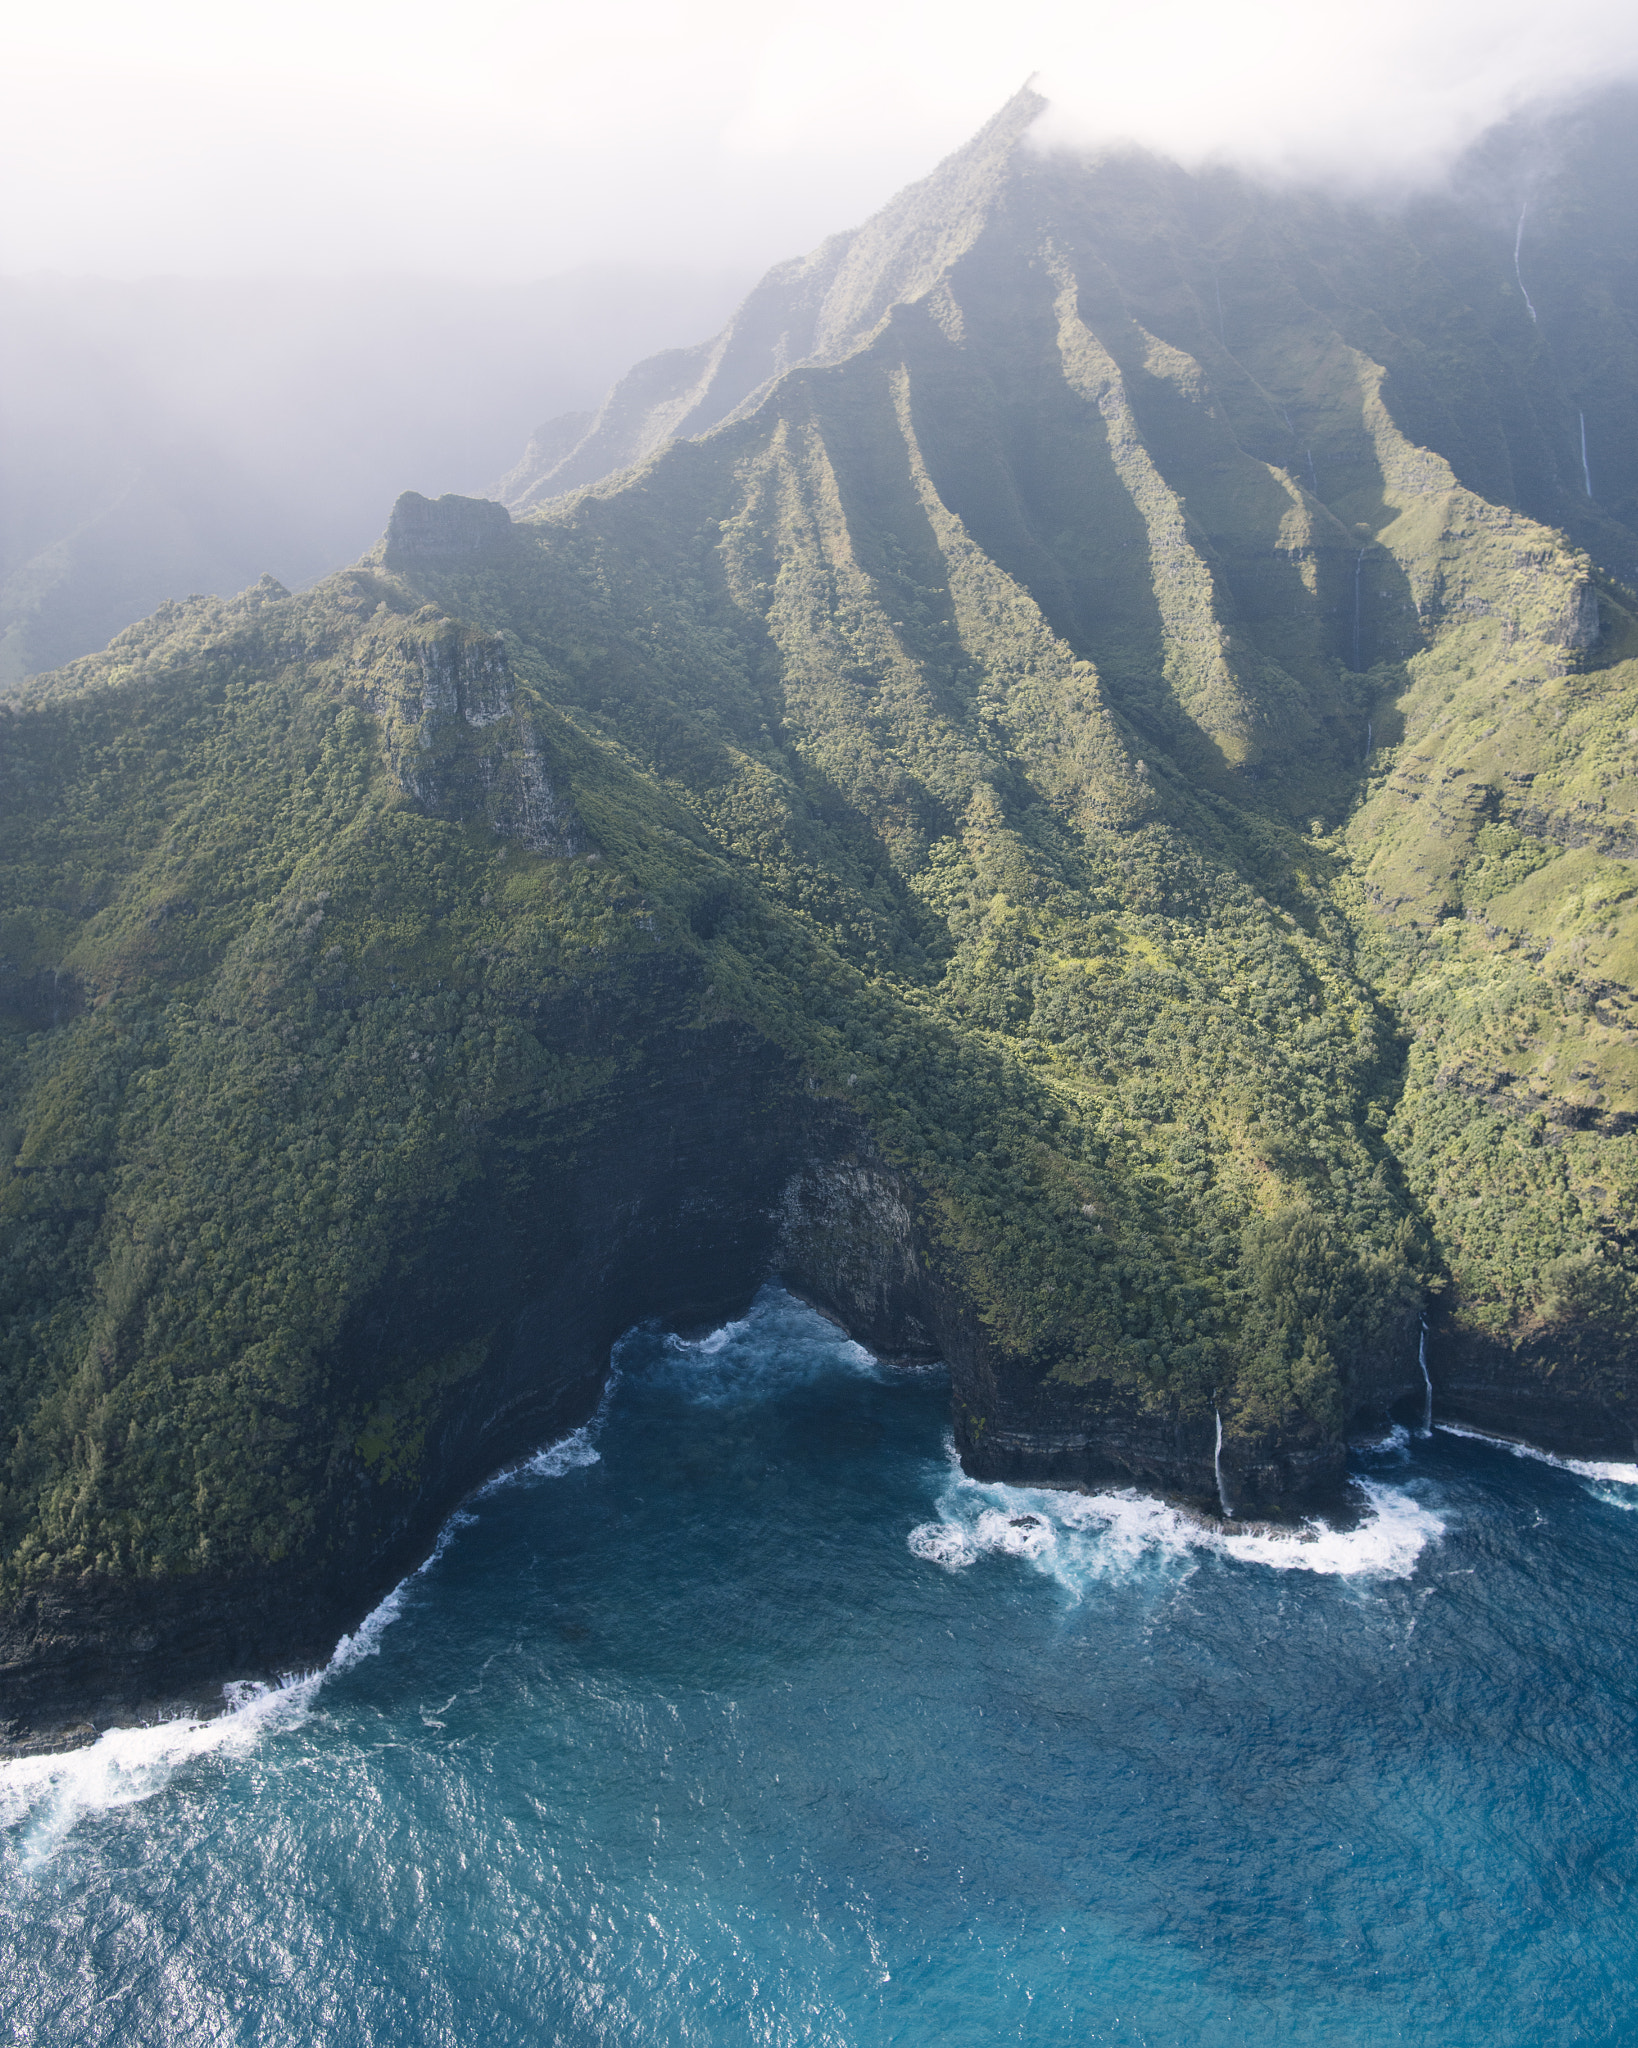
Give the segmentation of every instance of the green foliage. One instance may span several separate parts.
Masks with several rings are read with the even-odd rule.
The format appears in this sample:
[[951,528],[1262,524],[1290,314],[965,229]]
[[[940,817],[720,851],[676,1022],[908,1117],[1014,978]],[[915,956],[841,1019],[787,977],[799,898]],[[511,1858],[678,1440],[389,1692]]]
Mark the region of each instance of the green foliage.
[[[502,1333],[453,1324],[445,1262],[524,1257],[513,1229],[636,1100],[663,1039],[729,1017],[784,1052],[801,1086],[852,1104],[925,1195],[946,1273],[1013,1372],[1075,1399],[1197,1419],[1218,1404],[1232,1436],[1337,1439],[1363,1386],[1413,1374],[1416,1307],[1440,1289],[1465,1327],[1504,1347],[1562,1326],[1619,1338],[1633,1316],[1634,941],[1629,746],[1638,666],[1580,663],[1589,567],[1557,534],[1477,497],[1395,424],[1381,369],[1329,315],[1271,288],[1254,378],[1211,339],[1188,292],[1117,287],[1073,207],[1031,263],[999,229],[962,239],[946,282],[961,319],[901,304],[843,364],[791,372],[757,412],[456,558],[366,564],[307,593],[174,606],[0,713],[0,1225],[0,1547],[8,1584],[47,1572],[155,1573],[329,1554],[362,1499],[408,1501],[427,1480],[439,1423]],[[1260,452],[1277,409],[1298,409],[1338,487],[1329,499]],[[1372,575],[1370,669],[1337,621]]]

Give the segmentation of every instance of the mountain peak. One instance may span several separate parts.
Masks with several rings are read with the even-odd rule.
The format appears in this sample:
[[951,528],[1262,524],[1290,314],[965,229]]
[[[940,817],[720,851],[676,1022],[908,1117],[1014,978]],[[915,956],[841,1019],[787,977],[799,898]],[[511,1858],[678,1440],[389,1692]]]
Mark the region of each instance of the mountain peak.
[[522,461],[495,486],[495,495],[517,513],[642,461],[671,439],[697,436],[752,408],[778,377],[798,364],[836,362],[862,344],[896,304],[923,298],[981,233],[1021,141],[1050,103],[1026,81],[971,139],[857,228],[829,237],[809,254],[777,265],[753,288],[719,336],[691,348],[668,351],[638,365],[614,387],[598,412],[565,452],[563,422],[550,422],[538,429]]

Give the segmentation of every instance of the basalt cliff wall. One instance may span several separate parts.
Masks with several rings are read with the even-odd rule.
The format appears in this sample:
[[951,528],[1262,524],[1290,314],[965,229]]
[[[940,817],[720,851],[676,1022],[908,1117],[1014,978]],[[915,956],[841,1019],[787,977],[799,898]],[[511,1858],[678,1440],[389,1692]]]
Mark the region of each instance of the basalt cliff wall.
[[[942,1254],[923,1190],[882,1156],[861,1116],[814,1090],[773,1047],[726,1023],[651,1048],[643,1081],[588,1126],[577,1166],[518,1197],[480,1188],[414,1257],[416,1280],[364,1300],[336,1346],[336,1374],[368,1377],[363,1358],[412,1323],[422,1352],[479,1327],[500,1333],[481,1369],[438,1399],[407,1482],[393,1483],[356,1457],[329,1502],[330,1554],[111,1582],[104,1574],[61,1575],[24,1593],[0,1622],[0,1754],[21,1754],[86,1741],[106,1727],[218,1709],[227,1682],[275,1682],[322,1666],[377,1602],[427,1554],[442,1523],[466,1495],[498,1470],[592,1419],[607,1384],[611,1346],[633,1322],[655,1317],[682,1328],[720,1323],[742,1309],[761,1282],[774,1276],[891,1363],[948,1367],[958,1446],[975,1476],[1069,1484],[1138,1483],[1214,1508],[1213,1419],[1182,1415],[1176,1402],[1144,1411],[1110,1387],[1100,1408],[1043,1387],[1030,1361],[1007,1357],[994,1343]],[[1240,1457],[1227,1476],[1239,1507],[1327,1506],[1342,1497],[1345,1447],[1337,1439]],[[1409,1390],[1400,1361],[1374,1383],[1351,1388],[1358,1418],[1378,1423]]]
[[[463,1490],[592,1411],[614,1337],[641,1316],[720,1316],[774,1272],[884,1354],[944,1357],[967,1469],[1000,1478],[1134,1482],[1212,1504],[1217,1464],[1238,1513],[1295,1513],[1336,1496],[1351,1428],[1420,1409],[1423,1317],[1438,1411],[1584,1454],[1630,1456],[1638,1391],[1638,899],[1637,616],[1621,576],[1626,430],[1603,368],[1586,470],[1557,468],[1570,332],[1549,293],[1511,306],[1513,230],[1389,219],[1118,153],[1084,161],[1031,149],[1027,98],[867,229],[770,278],[720,348],[638,379],[585,445],[568,495],[400,500],[380,548],[315,589],[176,603],[0,708],[0,1683],[14,1733],[317,1659],[424,1550]],[[1617,292],[1586,317],[1620,362],[1631,313]],[[1565,186],[1537,229],[1591,218]]]

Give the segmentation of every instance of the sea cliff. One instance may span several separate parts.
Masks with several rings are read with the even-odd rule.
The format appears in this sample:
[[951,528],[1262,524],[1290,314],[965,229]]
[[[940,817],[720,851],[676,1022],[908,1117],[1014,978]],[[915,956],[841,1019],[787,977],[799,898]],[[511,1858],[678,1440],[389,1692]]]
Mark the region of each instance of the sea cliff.
[[[316,1660],[420,1554],[465,1490],[595,1407],[613,1338],[642,1317],[720,1318],[775,1272],[881,1354],[946,1360],[961,1457],[985,1476],[1136,1484],[1244,1515],[1306,1513],[1339,1500],[1351,1431],[1422,1411],[1422,1323],[1438,1412],[1580,1454],[1631,1455],[1638,1384],[1638,1013],[1632,868],[1638,635],[1618,434],[1599,453],[1608,495],[1582,504],[1553,481],[1549,432],[1576,368],[1552,301],[1508,310],[1511,247],[1481,210],[1373,212],[1120,154],[1074,160],[1033,150],[1030,95],[862,232],[770,277],[719,345],[644,369],[501,503],[405,495],[372,556],[312,589],[175,603],[0,708],[0,1400],[0,1709],[13,1742]],[[1561,233],[1632,231],[1567,154]],[[1615,361],[1635,317],[1613,298],[1595,317]]]

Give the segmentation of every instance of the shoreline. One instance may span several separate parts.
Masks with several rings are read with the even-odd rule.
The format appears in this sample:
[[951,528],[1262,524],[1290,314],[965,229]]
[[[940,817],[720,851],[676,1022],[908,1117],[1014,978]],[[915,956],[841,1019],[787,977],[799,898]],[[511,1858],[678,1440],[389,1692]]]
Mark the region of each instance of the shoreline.
[[[351,1629],[342,1629],[328,1655],[263,1677],[232,1676],[211,1683],[222,1696],[218,1705],[182,1693],[151,1701],[151,1711],[116,1706],[107,1719],[84,1713],[66,1724],[0,1739],[0,1774],[13,1765],[72,1755],[116,1736],[203,1732],[237,1715],[291,1701],[374,1649],[379,1634],[397,1618],[404,1593],[439,1560],[455,1532],[470,1518],[470,1506],[495,1489],[532,1472],[552,1476],[598,1460],[589,1432],[601,1421],[618,1372],[613,1365],[592,1415],[522,1458],[510,1457],[465,1492],[443,1519],[421,1561],[402,1572]],[[1348,1534],[1362,1526],[1372,1509],[1357,1481],[1350,1477],[1342,1500],[1326,1508],[1289,1517],[1227,1517],[1198,1501],[1130,1481],[1101,1484],[1045,1478],[1003,1482],[1093,1498],[1128,1493],[1168,1509],[1210,1539],[1249,1538],[1296,1545],[1316,1545],[1324,1534]],[[1464,1423],[1435,1423],[1433,1432],[1477,1443],[1581,1477],[1638,1486],[1638,1462],[1574,1460],[1528,1442],[1478,1430]],[[1392,1437],[1350,1440],[1350,1450],[1357,1454],[1390,1444]]]

